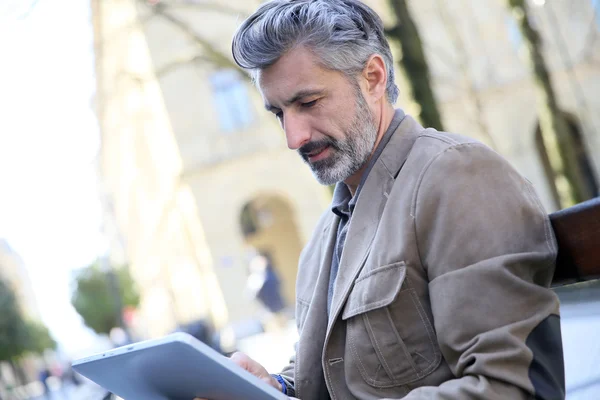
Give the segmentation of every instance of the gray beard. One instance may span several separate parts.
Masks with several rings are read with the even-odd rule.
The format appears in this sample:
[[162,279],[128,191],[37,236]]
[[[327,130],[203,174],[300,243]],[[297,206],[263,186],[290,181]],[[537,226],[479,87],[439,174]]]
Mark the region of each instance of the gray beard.
[[345,139],[329,139],[331,151],[330,156],[323,160],[311,163],[303,157],[304,161],[310,166],[313,174],[319,183],[326,185],[331,185],[345,180],[363,167],[367,162],[374,149],[374,146],[377,139],[378,130],[371,113],[361,92],[358,91],[357,96],[355,116],[348,129],[345,133]]

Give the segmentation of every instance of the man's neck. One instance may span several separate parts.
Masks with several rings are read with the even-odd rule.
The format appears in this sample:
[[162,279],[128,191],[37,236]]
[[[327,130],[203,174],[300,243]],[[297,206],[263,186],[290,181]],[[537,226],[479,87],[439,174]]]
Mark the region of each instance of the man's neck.
[[362,176],[378,146],[389,127],[394,117],[395,110],[392,104],[385,102],[379,115],[377,138],[376,140],[369,158],[361,168],[354,174],[345,180],[344,182],[348,187],[352,196],[354,196],[362,179]]

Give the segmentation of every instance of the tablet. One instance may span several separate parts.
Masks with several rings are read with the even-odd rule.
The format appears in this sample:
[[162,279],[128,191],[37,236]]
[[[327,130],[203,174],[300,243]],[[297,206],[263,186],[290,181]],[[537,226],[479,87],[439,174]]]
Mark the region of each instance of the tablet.
[[288,400],[287,396],[241,368],[232,361],[188,334],[179,332],[154,340],[145,341],[111,350],[75,361],[72,366],[75,371],[88,378],[109,391],[127,400],[192,400],[197,397],[213,400],[232,400],[236,399],[259,400]]

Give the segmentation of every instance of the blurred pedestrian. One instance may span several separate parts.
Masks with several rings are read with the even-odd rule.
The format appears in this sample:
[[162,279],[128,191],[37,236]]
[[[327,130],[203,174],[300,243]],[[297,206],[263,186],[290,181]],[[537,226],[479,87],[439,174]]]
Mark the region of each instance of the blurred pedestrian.
[[285,302],[281,293],[281,282],[274,267],[270,256],[264,253],[259,252],[250,260],[249,267],[249,274],[247,282],[247,289],[251,296],[259,301],[270,313],[275,314],[282,312],[285,308]]
[[51,374],[49,368],[45,366],[40,372],[38,378],[42,385],[43,385],[44,395],[47,399],[50,393],[50,389],[48,383],[48,379],[50,378]]

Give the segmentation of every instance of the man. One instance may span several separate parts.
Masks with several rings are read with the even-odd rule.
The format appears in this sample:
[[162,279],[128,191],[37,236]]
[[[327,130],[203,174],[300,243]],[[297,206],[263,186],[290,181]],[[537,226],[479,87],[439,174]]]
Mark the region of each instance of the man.
[[281,123],[289,148],[298,152],[321,184],[337,183],[331,209],[325,212],[301,257],[297,281],[296,317],[300,336],[294,359],[279,375],[271,375],[259,364],[240,353],[233,357],[237,363],[288,395],[305,400],[322,399],[564,399],[564,376],[557,296],[548,288],[553,274],[556,246],[549,221],[531,186],[498,154],[469,138],[421,127],[414,119],[393,107],[399,91],[394,83],[393,61],[380,18],[359,0],[273,0],[265,3],[241,25],[233,40],[233,54],[237,64],[251,72],[267,107]]

